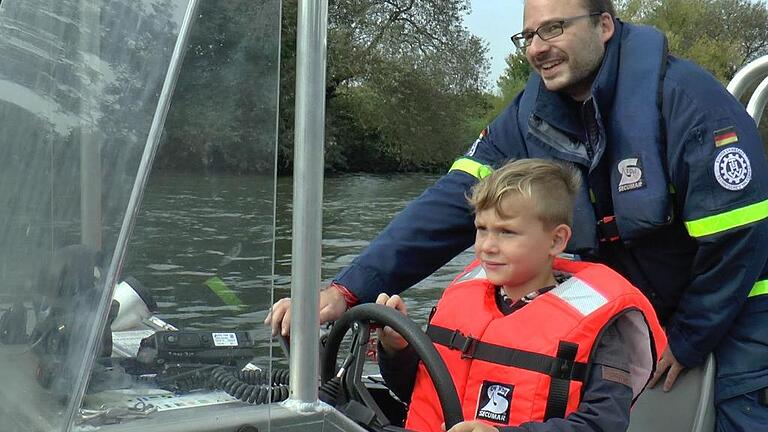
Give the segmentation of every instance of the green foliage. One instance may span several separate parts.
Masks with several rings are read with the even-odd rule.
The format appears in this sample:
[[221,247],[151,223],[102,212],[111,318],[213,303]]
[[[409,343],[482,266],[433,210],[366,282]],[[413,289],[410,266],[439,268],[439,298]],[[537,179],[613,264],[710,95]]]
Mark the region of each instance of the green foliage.
[[746,0],[658,0],[651,1],[625,0],[617,3],[622,19],[653,25],[665,32],[668,37],[670,51],[677,56],[690,59],[701,65],[725,83],[746,63],[762,55],[768,54],[768,8],[765,3]]
[[[476,133],[468,119],[477,117],[487,110],[483,89],[488,68],[485,57],[487,49],[479,38],[471,35],[460,23],[468,8],[468,0],[394,0],[383,2],[372,0],[336,0],[329,3],[328,64],[326,98],[326,167],[332,171],[348,172],[352,171],[385,172],[411,170],[443,170],[472,142]],[[284,85],[282,98],[280,146],[280,167],[291,168],[292,119],[293,92]],[[282,71],[284,80],[291,77],[295,54],[295,16],[287,13],[284,18]],[[295,10],[295,0],[284,0],[284,12]]]
[[273,0],[242,0],[222,2],[207,0],[200,4],[166,124],[164,140],[156,161],[156,166],[166,169],[185,171],[223,171],[237,174],[273,171],[274,161],[275,120],[277,113],[277,100],[278,70],[275,62],[279,48],[279,29],[272,15],[278,13],[278,3]]
[[[462,17],[469,9],[469,0],[329,0],[328,62],[326,86],[326,168],[337,172],[386,172],[408,170],[444,170],[519,93],[531,72],[523,53],[515,52],[507,56],[507,69],[498,81],[495,95],[485,92],[488,69],[486,44],[463,28]],[[275,21],[277,0],[202,0],[166,125],[165,138],[155,165],[167,169],[245,173],[270,171],[274,162],[274,119],[278,116],[278,164],[281,173],[292,169],[293,153],[297,0],[282,0],[282,22]],[[768,13],[766,3],[747,0],[621,0],[616,2],[623,20],[654,25],[667,33],[672,53],[696,61],[726,83],[743,64],[768,52]],[[280,77],[275,76],[278,48],[280,52]],[[279,112],[273,108],[279,85]],[[157,91],[136,86],[137,91]],[[279,46],[274,34],[282,34]]]
[[495,118],[518,94],[524,88],[532,70],[523,51],[515,51],[507,56],[505,60],[508,66],[497,81],[500,96],[495,100],[493,111],[489,114]]
[[497,81],[497,93],[493,94],[486,94],[483,106],[487,107],[485,111],[480,115],[469,120],[470,129],[478,133],[495,119],[513,100],[524,87],[531,72],[531,68],[523,52],[519,51],[515,51],[507,56],[505,60],[507,67]]
[[415,60],[411,63],[388,64],[387,73],[374,75],[363,85],[346,85],[339,89],[337,95],[329,101],[329,131],[332,135],[329,148],[340,147],[335,159],[328,158],[332,170],[347,171],[386,172],[408,170],[444,170],[467,146],[477,132],[468,128],[466,118],[478,116],[487,109],[479,91],[456,92],[451,89],[439,72],[420,67]]

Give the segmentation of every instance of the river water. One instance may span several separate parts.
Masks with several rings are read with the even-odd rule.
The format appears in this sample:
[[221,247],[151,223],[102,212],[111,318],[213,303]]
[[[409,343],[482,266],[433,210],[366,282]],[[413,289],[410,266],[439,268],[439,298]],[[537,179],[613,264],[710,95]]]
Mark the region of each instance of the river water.
[[[150,290],[158,303],[158,316],[180,328],[257,330],[260,351],[275,345],[262,321],[274,299],[289,296],[291,271],[291,211],[292,177],[278,177],[275,198],[271,178],[223,176],[167,175],[151,179],[130,244],[123,273],[134,277]],[[326,178],[324,184],[322,264],[322,281],[328,281],[366,246],[402,208],[436,180],[438,176],[421,174],[399,174],[395,175],[349,175]],[[412,318],[423,324],[444,287],[471,259],[471,253],[465,252],[404,294]],[[240,298],[244,306],[228,305],[214,294],[205,283],[213,278],[219,279]],[[274,279],[272,272],[272,240],[274,232]],[[272,210],[275,199],[277,203],[274,218]]]

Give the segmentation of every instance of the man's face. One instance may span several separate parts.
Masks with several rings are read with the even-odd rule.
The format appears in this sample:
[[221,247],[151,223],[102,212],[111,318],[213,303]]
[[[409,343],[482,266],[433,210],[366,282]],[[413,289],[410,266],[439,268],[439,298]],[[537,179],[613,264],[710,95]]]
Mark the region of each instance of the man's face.
[[[548,90],[567,93],[576,100],[584,100],[589,96],[594,78],[600,66],[604,52],[604,46],[613,34],[613,21],[607,13],[599,17],[578,19],[564,24],[564,33],[545,42],[536,34],[531,43],[526,49],[526,56],[533,69],[541,76]],[[526,0],[524,11],[524,31],[535,31],[543,25],[594,12],[586,9],[581,0]],[[593,22],[597,19],[601,20],[598,25]]]

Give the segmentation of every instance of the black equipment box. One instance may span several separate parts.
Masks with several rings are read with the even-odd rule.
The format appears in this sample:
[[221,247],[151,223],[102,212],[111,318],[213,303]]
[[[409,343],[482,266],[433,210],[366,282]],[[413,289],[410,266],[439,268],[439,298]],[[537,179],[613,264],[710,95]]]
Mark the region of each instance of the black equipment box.
[[254,341],[250,334],[244,331],[210,331],[187,330],[183,331],[160,331],[143,339],[140,344],[137,359],[143,364],[161,366],[167,363],[186,363],[233,364],[240,360],[249,360],[254,357]]

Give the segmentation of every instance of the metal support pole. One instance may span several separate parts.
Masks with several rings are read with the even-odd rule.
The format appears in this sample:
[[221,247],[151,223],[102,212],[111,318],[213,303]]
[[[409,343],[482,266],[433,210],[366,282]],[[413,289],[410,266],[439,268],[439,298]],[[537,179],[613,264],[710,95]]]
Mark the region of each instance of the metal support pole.
[[293,209],[291,348],[290,369],[291,398],[297,402],[311,406],[318,400],[318,370],[319,366],[318,321],[319,288],[321,279],[322,200],[323,188],[326,58],[327,15],[328,11],[327,0],[300,0],[298,5],[295,122]]

